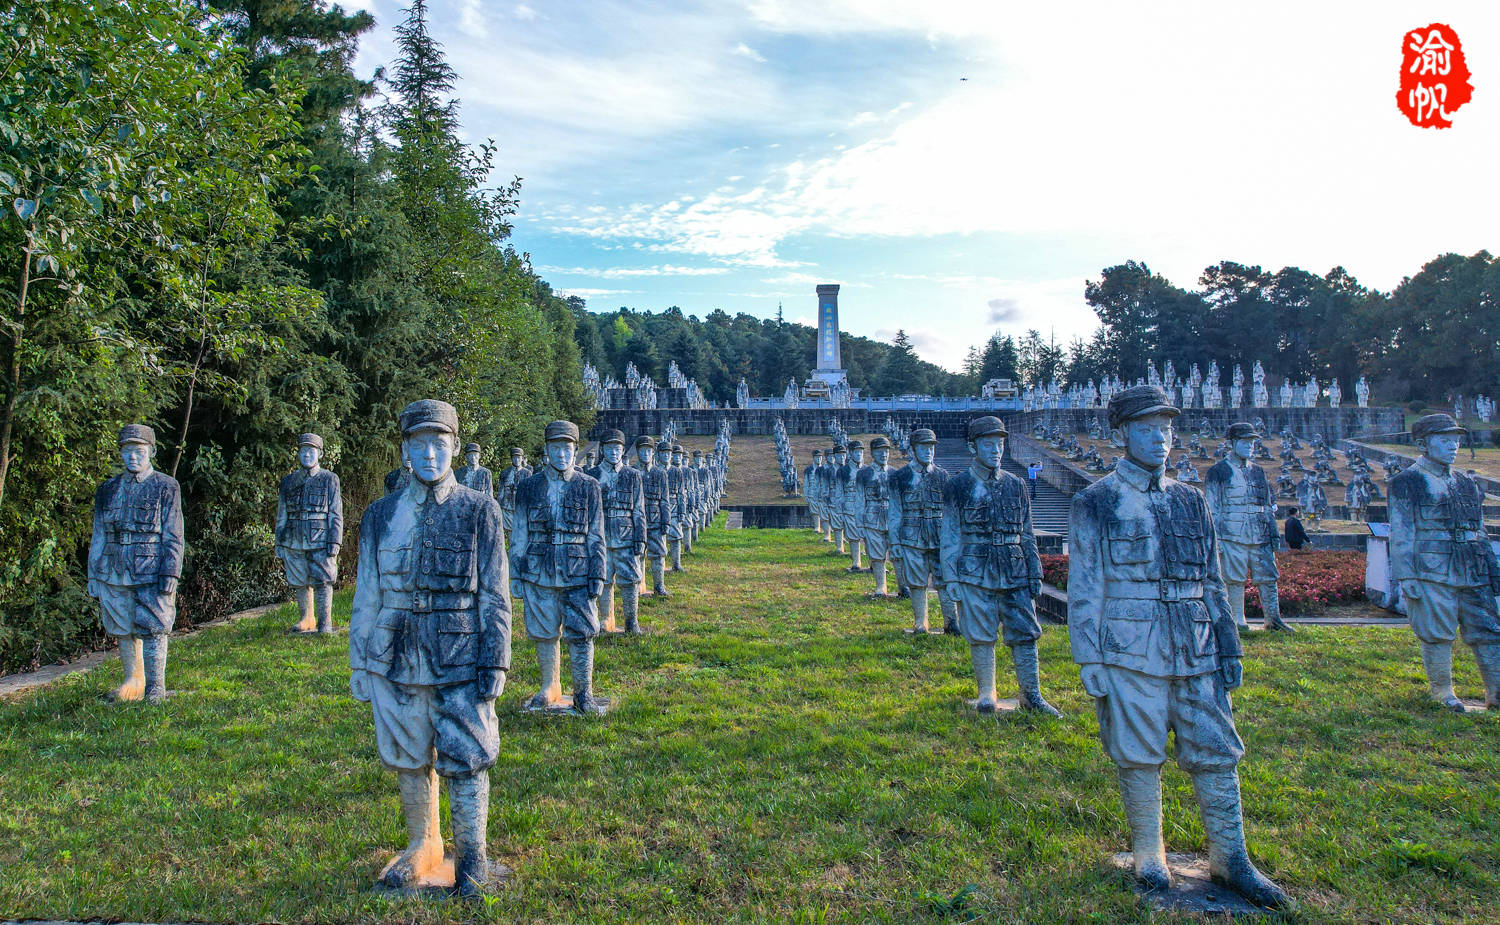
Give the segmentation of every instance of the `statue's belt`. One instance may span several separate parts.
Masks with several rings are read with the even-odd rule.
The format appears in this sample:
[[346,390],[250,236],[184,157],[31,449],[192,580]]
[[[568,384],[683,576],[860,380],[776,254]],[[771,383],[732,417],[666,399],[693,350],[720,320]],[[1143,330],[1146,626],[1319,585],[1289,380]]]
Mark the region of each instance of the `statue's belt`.
[[553,534],[544,538],[540,537],[530,542],[534,546],[559,545],[585,545],[588,540],[587,536],[582,534]]
[[163,534],[159,531],[137,531],[119,530],[110,532],[110,540],[119,545],[132,545],[152,543],[161,543]]
[[396,591],[381,591],[381,605],[382,609],[420,613],[439,611],[471,610],[475,605],[475,595],[467,592],[447,592],[418,590],[408,592]]
[[1103,593],[1108,597],[1125,599],[1156,600],[1168,602],[1203,598],[1203,583],[1199,581],[1162,579],[1151,581],[1106,580]]

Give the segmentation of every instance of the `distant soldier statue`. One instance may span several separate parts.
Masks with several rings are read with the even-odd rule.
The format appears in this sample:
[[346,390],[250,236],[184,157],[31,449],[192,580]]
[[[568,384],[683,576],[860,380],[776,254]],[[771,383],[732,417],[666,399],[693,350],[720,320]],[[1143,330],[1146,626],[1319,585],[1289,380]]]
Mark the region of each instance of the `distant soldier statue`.
[[493,497],[495,493],[492,472],[480,464],[481,448],[479,443],[471,442],[464,446],[466,465],[455,470],[455,477],[459,483],[471,489]]
[[712,524],[713,519],[717,512],[719,485],[714,471],[710,465],[710,453],[702,454],[695,452],[694,456],[703,493],[702,508],[702,529],[707,530]]
[[1413,440],[1423,451],[1419,460],[1390,479],[1388,498],[1390,518],[1390,568],[1402,595],[1413,632],[1421,642],[1421,655],[1432,698],[1457,713],[1466,709],[1453,690],[1451,646],[1457,634],[1473,649],[1485,689],[1485,705],[1492,710],[1500,707],[1500,621],[1497,617],[1496,595],[1500,595],[1500,568],[1484,526],[1482,515],[1483,494],[1471,477],[1452,466],[1466,431],[1453,417],[1440,413],[1421,417],[1411,426]]
[[336,475],[320,466],[325,443],[319,435],[310,433],[299,436],[298,455],[300,469],[284,477],[280,483],[275,527],[276,555],[283,563],[287,582],[295,591],[301,620],[291,630],[295,633],[333,633],[332,606],[333,586],[337,579],[338,559],[343,537],[343,511],[340,482]]
[[652,581],[652,595],[659,597],[671,596],[664,585],[665,563],[670,523],[670,497],[667,470],[657,460],[657,455],[670,455],[670,443],[654,443],[649,436],[641,436],[635,443],[638,467],[641,475],[645,509],[646,539],[645,553],[648,559]]
[[125,472],[104,482],[95,494],[93,530],[88,563],[88,594],[100,601],[104,632],[115,639],[124,671],[124,682],[109,695],[111,700],[157,703],[166,698],[165,672],[169,636],[176,618],[176,592],[183,564],[184,534],[180,487],[174,479],[154,470],[152,462],[156,447],[154,431],[146,425],[128,424],[120,430],[118,446]]
[[1241,684],[1241,644],[1220,575],[1214,527],[1202,494],[1167,477],[1165,469],[1176,411],[1160,388],[1139,385],[1113,396],[1109,409],[1111,427],[1123,428],[1128,453],[1114,471],[1074,496],[1070,519],[1069,637],[1085,691],[1095,699],[1103,748],[1117,766],[1123,802],[1130,827],[1135,874],[1147,889],[1167,889],[1172,884],[1162,837],[1161,769],[1166,760],[1168,733],[1175,737],[1176,762],[1191,776],[1208,844],[1210,878],[1260,906],[1280,908],[1291,904],[1286,892],[1255,869],[1246,851],[1237,766],[1244,748],[1235,728],[1229,693]]
[[833,474],[837,467],[833,463],[837,447],[824,453],[823,462],[816,474],[819,486],[818,490],[821,510],[823,515],[823,538],[826,543],[834,543],[833,515],[830,502]]
[[617,429],[608,429],[599,436],[601,462],[588,474],[598,481],[602,498],[606,549],[605,580],[600,607],[603,619],[603,632],[618,633],[613,606],[617,588],[625,621],[625,632],[639,635],[642,631],[638,622],[638,595],[641,576],[641,561],[647,541],[646,505],[641,472],[624,464],[625,435]]
[[532,470],[526,465],[525,452],[519,447],[512,447],[510,451],[511,466],[502,473],[497,493],[503,516],[505,529],[508,537],[512,531],[516,489],[520,483],[533,474]]
[[1007,431],[999,417],[986,416],[969,421],[966,431],[971,467],[949,477],[944,488],[940,554],[947,589],[957,608],[959,630],[969,643],[978,692],[976,707],[980,713],[996,712],[995,646],[1000,640],[1011,649],[1021,709],[1061,716],[1041,695],[1036,644],[1042,633],[1032,598],[1041,591],[1041,565],[1031,521],[1028,490],[1022,480],[1000,468]]
[[684,542],[685,523],[687,515],[688,499],[685,470],[682,464],[682,447],[668,443],[668,454],[665,459],[668,488],[670,525],[668,535],[668,543],[671,561],[670,570],[675,573],[684,571],[681,561]]
[[[409,404],[401,413],[402,456],[411,466],[413,479],[403,488],[372,503],[362,516],[357,583],[349,632],[351,691],[356,700],[371,703],[379,757],[397,775],[409,844],[381,873],[381,882],[389,888],[455,887],[462,897],[484,893],[502,869],[489,866],[486,839],[489,802],[489,769],[497,759],[499,740],[494,701],[503,690],[510,659],[511,609],[506,553],[499,506],[491,496],[460,486],[450,470],[459,432],[456,410],[445,401],[423,400]],[[439,818],[439,776],[448,779],[454,843],[453,872],[446,872]]]
[[515,526],[510,554],[514,591],[522,597],[527,635],[536,645],[541,675],[540,691],[528,702],[528,710],[555,712],[569,708],[561,693],[559,636],[568,642],[573,688],[571,711],[581,715],[605,713],[609,702],[593,694],[594,639],[600,632],[597,602],[604,590],[607,558],[600,484],[575,466],[579,429],[569,421],[553,421],[544,430],[546,463],[518,488]]
[[1251,423],[1231,424],[1226,440],[1230,447],[1229,455],[1209,469],[1205,489],[1206,502],[1216,530],[1221,574],[1226,586],[1229,608],[1238,627],[1247,626],[1244,610],[1246,583],[1253,580],[1259,590],[1265,628],[1293,632],[1293,628],[1281,618],[1277,583],[1279,572],[1275,559],[1277,540],[1276,507],[1269,482],[1262,468],[1252,461],[1255,441],[1261,437]]
[[812,518],[814,531],[821,535],[823,531],[823,514],[820,495],[822,486],[819,471],[822,465],[822,450],[813,450],[811,464],[806,467],[803,474],[803,488]]
[[842,471],[846,461],[846,448],[841,445],[835,445],[831,452],[825,455],[825,463],[828,467],[827,478],[826,502],[831,526],[831,537],[836,546],[837,554],[845,554],[844,491]]
[[688,472],[693,488],[693,539],[695,543],[707,525],[711,488],[706,471],[703,467],[703,455],[701,450],[693,450]]
[[892,443],[884,436],[877,436],[871,440],[872,462],[859,470],[856,476],[855,492],[860,520],[860,535],[870,559],[870,565],[875,581],[874,598],[889,599],[887,569],[890,548],[888,539],[890,499],[889,480],[891,470],[888,463]]
[[1357,406],[1361,408],[1368,407],[1369,397],[1369,387],[1365,377],[1361,376],[1356,383],[1355,389],[1357,402]]
[[912,457],[908,464],[889,476],[890,501],[887,533],[900,581],[907,587],[914,615],[913,633],[928,633],[928,598],[930,588],[937,591],[944,620],[944,633],[958,634],[957,612],[946,588],[940,557],[944,488],[950,474],[934,463],[937,440],[933,430],[920,428],[913,431],[910,438]]
[[850,561],[849,572],[864,572],[862,561],[863,511],[858,497],[856,480],[858,471],[863,467],[863,443],[853,439],[847,445],[847,461],[840,466],[836,478],[841,500],[841,510],[845,536],[849,543]]

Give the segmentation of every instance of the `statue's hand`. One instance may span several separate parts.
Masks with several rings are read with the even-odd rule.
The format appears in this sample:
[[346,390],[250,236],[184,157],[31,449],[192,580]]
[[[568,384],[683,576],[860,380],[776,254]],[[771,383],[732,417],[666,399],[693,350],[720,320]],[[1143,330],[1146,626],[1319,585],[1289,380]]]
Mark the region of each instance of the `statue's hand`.
[[1242,664],[1240,659],[1236,657],[1221,657],[1220,673],[1225,689],[1230,692],[1241,686],[1243,678]]
[[351,672],[350,686],[351,694],[356,701],[367,703],[371,701],[371,696],[367,671],[360,669],[356,669]]
[[330,559],[337,559],[339,556],[341,548],[341,544],[335,543],[329,546],[327,554]]
[[1095,663],[1081,666],[1081,679],[1084,689],[1091,697],[1102,698],[1106,696],[1108,691],[1107,680],[1107,670],[1104,665]]
[[174,577],[164,576],[159,579],[159,588],[161,593],[165,595],[172,595],[176,593],[178,583],[178,579]]
[[1038,579],[1031,579],[1029,588],[1031,596],[1035,597],[1040,594],[1042,582]]
[[504,690],[506,675],[505,671],[498,669],[486,669],[480,668],[476,675],[476,687],[478,700],[489,701],[496,699]]
[[103,583],[95,579],[89,579],[87,586],[87,592],[90,597],[97,599],[101,597],[103,592]]
[[588,587],[588,592],[590,597],[596,599],[600,597],[604,588],[604,581],[597,579],[589,580]]
[[1400,582],[1400,588],[1403,599],[1419,600],[1425,595],[1420,582],[1414,579],[1405,579]]

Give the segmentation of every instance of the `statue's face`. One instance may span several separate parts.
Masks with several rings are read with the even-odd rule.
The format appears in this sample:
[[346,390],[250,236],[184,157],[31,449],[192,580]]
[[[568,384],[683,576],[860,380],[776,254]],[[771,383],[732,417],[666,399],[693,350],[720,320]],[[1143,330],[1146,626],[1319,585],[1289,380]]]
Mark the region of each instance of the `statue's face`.
[[1249,459],[1253,454],[1255,441],[1254,438],[1247,437],[1234,440],[1232,444],[1232,449],[1236,456],[1242,459]]
[[417,479],[428,485],[435,484],[449,473],[456,448],[456,438],[447,432],[433,429],[424,429],[408,435],[403,442],[403,453],[404,461]]
[[926,466],[931,464],[935,455],[936,445],[931,443],[921,443],[912,445],[912,453],[917,462],[923,466]]
[[623,444],[614,443],[610,443],[602,446],[600,451],[605,461],[612,466],[618,466],[623,459],[625,449]]
[[863,448],[850,450],[850,458],[853,465],[857,467],[863,465]]
[[574,466],[576,459],[576,444],[570,440],[554,440],[546,443],[545,452],[548,464],[557,472],[563,473],[569,470]]
[[322,454],[322,450],[313,445],[303,445],[299,447],[298,456],[299,462],[302,467],[309,470],[314,468],[319,464]]
[[465,454],[467,465],[471,468],[477,468],[480,463],[480,452],[476,451],[472,451]]
[[638,460],[643,467],[650,467],[654,459],[654,449],[649,446],[642,446],[637,448],[637,454]]
[[989,469],[998,467],[1004,450],[1005,438],[999,435],[986,435],[968,443],[971,454],[979,464]]
[[1172,416],[1164,414],[1155,414],[1125,422],[1122,428],[1126,443],[1127,454],[1130,459],[1148,469],[1152,469],[1162,466],[1168,457],[1173,438]]
[[123,444],[120,448],[120,456],[125,469],[134,476],[149,472],[152,467],[152,456],[151,447],[143,443],[131,442]]
[[1438,434],[1426,438],[1426,454],[1436,461],[1450,466],[1456,458],[1461,440],[1461,434]]
[[846,458],[844,453],[835,453],[833,457],[833,464],[840,466],[844,464]]
[[517,453],[511,455],[511,463],[513,467],[520,468],[524,466],[525,462],[525,458],[523,454]]
[[672,465],[679,467],[683,466],[685,457],[685,454],[674,451],[672,455]]
[[872,450],[871,454],[874,465],[881,468],[885,467],[888,463],[890,454],[890,450],[885,448],[878,448]]

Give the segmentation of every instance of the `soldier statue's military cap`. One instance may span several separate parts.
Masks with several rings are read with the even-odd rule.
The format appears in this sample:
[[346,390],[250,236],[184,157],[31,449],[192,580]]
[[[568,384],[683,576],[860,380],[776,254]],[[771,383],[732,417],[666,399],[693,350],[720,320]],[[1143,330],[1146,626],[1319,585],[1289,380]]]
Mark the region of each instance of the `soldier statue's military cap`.
[[1468,430],[1458,423],[1451,415],[1444,413],[1436,413],[1424,416],[1416,420],[1411,427],[1411,433],[1414,440],[1420,441],[1432,436],[1442,434],[1467,434]]
[[635,449],[646,448],[657,449],[657,443],[651,437],[643,435],[637,438],[634,444]]
[[870,450],[883,449],[890,449],[892,445],[888,438],[882,435],[872,439],[870,446]]
[[481,452],[481,446],[476,442],[471,442],[466,444],[463,449],[464,453],[477,453]]
[[846,449],[849,450],[863,449],[863,443],[857,440],[851,440],[846,444]]
[[812,453],[813,457],[822,457],[822,450],[814,449]]
[[658,442],[656,446],[658,453],[672,453],[672,445],[668,442],[663,440]]
[[703,451],[699,450],[692,451],[692,455],[695,459],[703,457]]
[[1230,425],[1226,433],[1226,439],[1230,441],[1251,438],[1258,438],[1262,436],[1257,430],[1254,424],[1245,422],[1238,422]]
[[984,416],[968,422],[966,430],[966,439],[970,441],[987,436],[1008,436],[1008,431],[1000,418],[993,416]]
[[833,454],[839,454],[845,452],[845,446],[836,444],[831,448],[830,453]]
[[299,436],[298,444],[299,448],[303,446],[312,446],[320,450],[324,449],[324,442],[320,435],[312,433],[304,433]]
[[153,428],[146,425],[136,424],[128,424],[123,426],[120,432],[118,443],[122,446],[128,443],[139,443],[154,447],[157,443]]
[[684,447],[680,444],[673,443],[672,450],[674,454],[685,453]]
[[455,408],[449,403],[434,399],[425,399],[412,402],[403,409],[400,415],[400,425],[403,436],[424,429],[435,429],[456,435],[458,431],[458,420]]
[[525,453],[523,449],[519,447],[512,447],[510,450],[510,454],[512,457],[517,456],[523,456],[524,458]]
[[576,444],[579,439],[579,430],[573,422],[558,420],[547,424],[544,430],[544,442],[551,442],[555,440],[567,440]]
[[1129,421],[1152,414],[1165,414],[1175,418],[1181,412],[1172,404],[1162,387],[1147,384],[1124,389],[1111,397],[1108,407],[1109,426],[1116,429]]
[[919,428],[910,433],[909,442],[912,445],[925,444],[935,444],[938,442],[934,431],[926,428]]
[[624,446],[627,441],[623,432],[617,429],[606,429],[600,435],[598,441],[601,447],[606,444],[615,443]]

